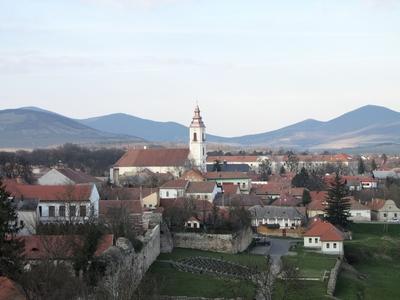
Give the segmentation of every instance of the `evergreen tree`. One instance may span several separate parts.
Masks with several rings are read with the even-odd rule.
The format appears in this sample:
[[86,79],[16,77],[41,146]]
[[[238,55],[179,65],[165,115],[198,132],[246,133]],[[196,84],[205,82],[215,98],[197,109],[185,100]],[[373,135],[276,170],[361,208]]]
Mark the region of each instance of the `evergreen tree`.
[[364,174],[366,170],[364,162],[362,158],[360,156],[358,163],[358,173],[360,174]]
[[327,206],[324,212],[327,214],[326,219],[331,223],[343,227],[347,227],[351,221],[348,220],[350,207],[351,206],[349,198],[345,198],[348,196],[348,190],[345,182],[340,176],[337,172],[334,179],[330,184],[328,189],[327,202]]
[[8,193],[7,192],[1,181],[0,182],[0,276],[8,276],[6,277],[14,278],[18,276],[22,269],[21,255],[23,250],[23,243],[15,237],[21,228],[17,222],[17,213]]
[[292,180],[292,185],[295,187],[307,187],[309,180],[309,175],[307,170],[303,167],[302,168],[299,173],[294,176]]
[[302,197],[302,204],[305,206],[310,203],[312,199],[311,198],[310,192],[306,189],[304,189]]

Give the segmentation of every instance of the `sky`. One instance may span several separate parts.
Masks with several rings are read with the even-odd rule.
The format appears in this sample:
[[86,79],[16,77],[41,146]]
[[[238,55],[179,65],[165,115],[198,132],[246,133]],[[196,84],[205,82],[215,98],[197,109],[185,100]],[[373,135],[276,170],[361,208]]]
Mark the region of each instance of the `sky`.
[[160,121],[173,121],[189,125],[196,102],[200,107],[209,133],[227,136],[235,136],[274,130],[309,118],[328,120],[364,105],[376,104],[400,111],[400,0],[208,0],[0,0],[0,109],[36,106],[76,118],[84,118],[120,112]]

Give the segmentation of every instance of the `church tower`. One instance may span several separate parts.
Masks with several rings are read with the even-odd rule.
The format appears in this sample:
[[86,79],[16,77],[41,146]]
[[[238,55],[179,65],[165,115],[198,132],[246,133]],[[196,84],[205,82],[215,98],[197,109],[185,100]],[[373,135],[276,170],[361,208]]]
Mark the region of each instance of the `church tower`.
[[190,125],[190,157],[194,163],[194,167],[198,168],[201,172],[206,172],[206,128],[202,120],[199,107],[197,105],[194,112],[194,116]]

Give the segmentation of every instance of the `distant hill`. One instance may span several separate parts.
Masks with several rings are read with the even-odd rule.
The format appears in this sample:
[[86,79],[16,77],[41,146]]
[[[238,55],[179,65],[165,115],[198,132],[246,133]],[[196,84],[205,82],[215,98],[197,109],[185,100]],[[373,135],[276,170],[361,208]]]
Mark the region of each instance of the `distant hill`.
[[[139,142],[144,140],[156,143],[159,142],[188,143],[188,127],[174,122],[159,122],[119,113],[81,120],[73,120],[58,114],[34,107],[27,107],[19,109],[0,111],[0,147],[17,147],[28,148],[55,145],[70,142],[81,143],[118,142]],[[381,106],[367,105],[325,122],[310,119],[276,130],[262,133],[229,138],[211,135],[207,135],[208,141],[243,146],[264,146],[276,148],[282,147],[286,148],[315,150],[324,149],[348,149],[356,148],[365,150],[372,149],[380,149],[385,145],[390,145],[391,151],[400,151],[400,113]],[[204,117],[207,125],[207,116]]]
[[[120,113],[113,114],[97,117],[79,120],[80,123],[101,131],[117,134],[140,136],[149,141],[160,142],[180,142],[187,143],[189,136],[188,127],[175,122],[162,122],[149,120],[126,114]],[[215,136],[208,134],[207,137],[209,141],[217,141],[226,142],[227,138]]]
[[45,111],[35,108],[24,108],[20,109],[9,109],[0,111],[0,148],[33,148],[50,146],[63,144],[68,142],[77,143],[108,143],[121,141],[140,142],[144,139],[131,136],[121,135],[106,133],[100,131],[89,127],[66,117],[50,112]]
[[316,149],[335,149],[361,147],[372,147],[377,144],[388,143],[395,144],[400,142],[400,113],[381,106],[368,105],[349,112],[329,121],[323,122],[309,119],[299,123],[273,131],[252,135],[248,135],[229,139],[230,143],[251,144],[265,144],[274,147],[286,147]]

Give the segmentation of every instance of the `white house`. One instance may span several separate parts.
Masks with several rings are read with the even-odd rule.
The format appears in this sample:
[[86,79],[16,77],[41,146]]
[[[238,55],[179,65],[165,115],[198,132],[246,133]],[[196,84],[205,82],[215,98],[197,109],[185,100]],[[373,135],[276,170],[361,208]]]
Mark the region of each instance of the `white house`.
[[312,223],[308,229],[304,234],[304,248],[311,248],[320,250],[323,254],[343,255],[344,252],[343,247],[344,236],[343,232],[338,229],[330,223],[317,218],[312,221]]
[[44,222],[82,222],[91,218],[98,219],[99,207],[99,200],[100,196],[96,187],[94,184],[75,185],[38,185],[16,184],[10,188],[10,194],[20,201],[26,199],[39,201],[37,211],[39,221]]
[[78,171],[68,168],[53,168],[46,173],[38,179],[38,185],[66,185],[83,184],[87,184],[91,183],[95,184],[100,182],[99,180],[91,176],[80,171]]
[[190,182],[185,193],[185,196],[191,198],[201,200],[206,200],[210,202],[213,202],[218,192],[217,184],[214,182]]
[[110,170],[110,181],[118,185],[121,178],[135,175],[145,169],[155,173],[170,173],[179,178],[185,171],[194,167],[204,172],[206,169],[206,128],[200,114],[200,108],[196,106],[194,114],[189,130],[189,148],[179,148],[175,149],[159,148],[130,149],[118,160]]
[[377,221],[386,222],[395,222],[400,220],[400,210],[397,206],[395,202],[393,200],[373,199],[370,205],[372,212],[372,219]]
[[190,228],[196,229],[200,228],[201,223],[200,223],[199,219],[193,216],[192,217],[188,219],[185,223],[185,227]]
[[264,206],[257,205],[248,209],[251,215],[252,222],[252,226],[257,227],[261,225],[279,224],[279,228],[296,228],[301,226],[303,222],[305,217],[294,207],[268,206]]
[[353,198],[351,198],[350,202],[351,206],[349,211],[350,215],[349,220],[356,222],[365,221],[371,221],[371,210],[368,206],[364,205],[359,201],[357,201]]
[[219,186],[223,187],[223,184],[234,184],[238,186],[240,190],[241,193],[247,194],[250,192],[251,188],[251,179],[249,175],[247,173],[243,172],[209,172],[205,174],[205,176],[207,181],[212,181],[216,182]]
[[186,190],[189,185],[189,181],[180,179],[176,179],[176,180],[169,181],[162,185],[159,189],[159,197],[162,199],[174,199],[184,197],[185,195]]
[[10,201],[15,208],[17,212],[17,224],[23,228],[18,232],[18,236],[23,236],[36,234],[36,226],[39,220],[38,215],[38,201],[34,199],[24,199],[14,197],[10,197]]

